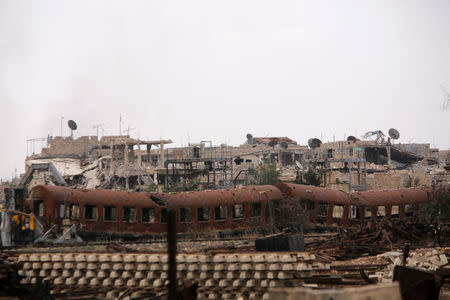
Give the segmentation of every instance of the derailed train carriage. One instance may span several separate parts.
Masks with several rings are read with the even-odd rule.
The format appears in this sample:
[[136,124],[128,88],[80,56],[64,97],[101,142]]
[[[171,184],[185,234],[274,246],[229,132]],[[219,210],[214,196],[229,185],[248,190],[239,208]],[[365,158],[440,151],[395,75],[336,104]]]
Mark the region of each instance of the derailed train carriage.
[[82,224],[81,234],[85,237],[155,236],[166,232],[167,214],[168,208],[176,211],[178,231],[186,233],[241,233],[247,231],[264,231],[300,225],[306,222],[320,226],[339,227],[359,226],[370,223],[374,225],[380,218],[393,219],[417,218],[425,205],[440,195],[449,193],[449,185],[438,188],[426,187],[367,192],[354,192],[348,193],[325,188],[287,183],[280,183],[276,185],[249,186],[240,188],[221,190],[169,193],[133,192],[109,190],[92,190],[53,186],[37,186],[33,188],[28,205],[46,229],[54,225]]

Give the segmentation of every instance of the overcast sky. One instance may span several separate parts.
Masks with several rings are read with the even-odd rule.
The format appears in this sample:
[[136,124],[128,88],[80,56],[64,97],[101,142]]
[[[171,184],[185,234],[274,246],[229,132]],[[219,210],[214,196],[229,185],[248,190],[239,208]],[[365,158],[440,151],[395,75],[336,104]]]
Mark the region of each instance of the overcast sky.
[[310,137],[322,137],[323,142],[341,139],[350,134],[359,136],[370,130],[397,128],[401,135],[400,142],[426,142],[442,149],[450,149],[450,105],[446,111],[444,89],[450,90],[450,1],[379,1],[274,1],[184,1],[32,1],[2,0],[0,4],[0,121],[1,130],[0,178],[10,178],[16,167],[18,173],[23,172],[27,139],[60,134],[60,118],[64,117],[63,135],[68,135],[67,120],[75,119],[80,127],[75,136],[95,134],[94,124],[104,124],[105,134],[118,134],[120,112],[123,118],[122,128],[137,128],[129,132],[132,136],[148,139],[170,138],[178,145],[204,140],[235,145],[243,143],[248,132],[256,136],[287,136],[305,145]]

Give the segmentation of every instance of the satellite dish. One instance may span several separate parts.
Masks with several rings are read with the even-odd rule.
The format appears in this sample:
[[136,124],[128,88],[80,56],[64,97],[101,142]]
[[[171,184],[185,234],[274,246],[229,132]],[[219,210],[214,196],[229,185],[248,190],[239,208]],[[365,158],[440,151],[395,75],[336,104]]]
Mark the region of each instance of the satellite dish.
[[287,143],[283,141],[283,142],[280,143],[281,148],[286,149],[288,148],[288,144]]
[[69,120],[68,123],[68,125],[71,130],[75,130],[77,129],[77,125],[75,121],[71,120]]
[[355,142],[360,140],[354,136],[348,136],[347,139],[347,141],[351,142],[349,141]]
[[321,146],[322,142],[320,139],[314,138],[312,138],[308,140],[308,145],[310,148],[311,149],[319,148]]
[[253,138],[252,134],[249,133],[246,135],[247,139],[247,143],[249,144],[253,144]]
[[388,133],[391,138],[395,140],[399,139],[400,135],[399,131],[394,128],[390,128],[392,129],[389,129]]
[[275,147],[273,146],[277,145],[278,142],[275,140],[270,141],[268,144],[270,147]]

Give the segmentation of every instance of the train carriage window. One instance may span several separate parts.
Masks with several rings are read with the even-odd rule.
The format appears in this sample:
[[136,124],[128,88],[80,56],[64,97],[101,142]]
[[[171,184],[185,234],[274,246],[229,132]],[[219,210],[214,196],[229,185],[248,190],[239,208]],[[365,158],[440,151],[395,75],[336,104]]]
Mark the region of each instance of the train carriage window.
[[201,222],[208,222],[210,218],[210,208],[208,207],[200,207],[202,208],[198,208],[197,212],[198,216],[198,221]]
[[359,211],[358,207],[354,206],[355,205],[350,205],[349,214],[349,218],[352,219],[359,219]]
[[319,202],[318,205],[318,216],[325,217],[329,216],[328,215],[328,203],[323,202]]
[[365,207],[364,214],[364,215],[366,219],[370,219],[372,216],[372,207]]
[[386,207],[384,206],[379,206],[377,210],[377,217],[383,218],[382,217],[386,216]]
[[74,204],[70,205],[69,213],[68,214],[71,219],[79,219],[79,205],[77,204]]
[[260,202],[256,202],[251,204],[251,217],[260,217],[262,214],[262,207]]
[[394,218],[399,218],[399,207],[397,204],[396,206],[392,206],[391,209],[391,217]]
[[168,219],[168,215],[167,208],[162,208],[161,211],[161,223],[167,223]]
[[134,223],[136,220],[136,208],[132,207],[124,207],[123,210],[123,218],[122,216],[123,222],[128,223]]
[[155,221],[155,219],[154,208],[142,208],[142,222],[145,223],[154,223]]
[[96,220],[97,218],[97,207],[94,205],[85,205],[84,210],[84,219],[87,220]]
[[226,220],[227,216],[227,207],[225,206],[217,206],[219,207],[215,207],[215,208],[214,212],[215,220]]
[[34,201],[34,214],[40,217],[43,217],[44,215],[44,201],[42,200],[38,200],[40,201]]
[[405,216],[409,218],[413,217],[414,213],[414,209],[413,205],[409,204],[406,204],[405,207]]
[[59,207],[59,218],[64,218],[65,216],[65,206],[64,204],[60,204]]
[[192,219],[192,209],[190,208],[180,208],[180,222],[183,223],[191,223]]
[[340,204],[335,204],[333,207],[333,218],[342,218],[344,213],[344,205]]
[[242,204],[234,204],[232,208],[232,217],[235,219],[240,219],[244,217],[244,205]]
[[117,216],[117,212],[116,207],[112,206],[104,206],[103,211],[104,221],[116,221]]

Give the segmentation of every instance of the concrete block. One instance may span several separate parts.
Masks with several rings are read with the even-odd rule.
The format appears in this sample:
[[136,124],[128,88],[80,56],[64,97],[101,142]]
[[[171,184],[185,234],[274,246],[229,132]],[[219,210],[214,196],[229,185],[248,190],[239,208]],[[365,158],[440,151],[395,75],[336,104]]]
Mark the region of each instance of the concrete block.
[[160,258],[160,262],[164,264],[167,264],[168,262],[168,256],[166,255],[161,255]]
[[148,279],[144,278],[145,279],[141,279],[139,282],[139,287],[149,287],[150,285],[150,281]]
[[122,263],[115,263],[112,265],[112,269],[115,270],[123,270],[123,268],[124,268]]
[[28,262],[24,262],[23,267],[21,267],[25,270],[29,270],[32,269],[32,263]]
[[168,272],[161,272],[160,275],[160,279],[164,280],[168,279]]
[[129,287],[134,287],[138,285],[138,281],[136,279],[132,278],[128,280],[126,285]]
[[245,271],[252,270],[253,268],[252,264],[248,263],[243,263],[239,265],[240,270]]
[[147,273],[147,278],[150,279],[155,279],[160,277],[160,273],[158,272],[151,271]]
[[98,255],[98,262],[110,262],[111,260],[111,259],[110,255],[106,254],[102,254]]
[[191,263],[193,264],[189,264],[187,267],[187,271],[191,272],[198,271],[199,269],[199,265],[196,263]]
[[155,281],[154,279],[153,286],[153,287],[157,288],[163,286],[164,281],[160,279],[156,279]]
[[[62,272],[59,270],[52,269],[50,273],[50,277],[54,278],[59,277],[60,277],[60,276]],[[20,273],[19,275],[21,275]],[[23,273],[22,275],[24,275]]]
[[205,287],[207,288],[211,288],[216,286],[216,281],[212,279],[208,279],[205,283]]
[[160,257],[157,255],[149,255],[148,258],[148,262],[154,264],[162,262],[160,261]]
[[52,268],[52,263],[50,262],[44,262],[46,263],[42,263],[42,267],[41,268],[45,270],[51,270]]
[[74,256],[75,255],[69,254],[65,254],[63,257],[63,261],[66,262],[73,262],[75,261]]
[[242,254],[238,256],[239,261],[242,263],[251,263],[252,261],[251,257],[250,255]]
[[398,281],[386,284],[370,285],[362,287],[357,287],[337,289],[315,290],[307,288],[277,288],[269,289],[269,299],[292,300],[321,300],[325,299],[342,300],[364,300],[368,299],[373,300],[383,300],[387,299],[394,300],[401,300],[400,291]]
[[81,270],[85,270],[87,266],[88,265],[84,262],[80,262],[76,263],[76,269]]
[[265,262],[265,258],[263,254],[262,256],[261,254],[259,255],[253,255],[252,257],[252,261],[255,263],[263,263]]
[[58,277],[54,279],[53,284],[56,285],[61,285],[65,283],[65,279],[61,277]]
[[212,262],[212,256],[208,255],[199,255],[198,258],[199,262],[203,264],[207,264]]
[[146,255],[140,254],[142,255],[137,255],[136,258],[136,262],[141,263],[146,263],[148,262],[148,258],[147,255]]
[[238,277],[238,273],[234,272],[226,272],[225,278],[229,280],[233,280]]
[[160,271],[162,270],[162,266],[160,264],[154,263],[155,264],[151,264],[150,267],[150,271]]
[[78,283],[78,280],[72,277],[70,277],[65,280],[65,285],[74,285]]
[[111,261],[114,262],[120,263],[123,262],[123,259],[121,254],[115,254],[111,256]]
[[277,279],[277,273],[275,272],[271,272],[273,271],[265,273],[267,274],[267,278],[270,279]]
[[291,263],[286,263],[282,264],[281,270],[286,271],[293,271],[294,269],[294,265]]
[[246,281],[245,281],[241,279],[235,279],[234,281],[233,279],[232,286],[232,287],[236,289],[245,286]]
[[95,278],[97,276],[97,272],[89,270],[89,272],[88,270],[85,274],[85,277],[90,279],[91,278]]
[[106,262],[102,263],[100,265],[100,270],[110,270],[111,268],[111,264]]
[[90,254],[86,256],[86,261],[89,262],[94,263],[98,262],[98,258],[96,254]]
[[107,277],[109,277],[109,273],[108,273],[104,271],[100,271],[97,273],[97,277],[100,279],[103,279]]
[[220,279],[224,277],[224,276],[223,272],[217,271],[219,272],[214,272],[213,274],[213,278],[216,279]]
[[87,264],[86,269],[89,270],[96,270],[98,266],[98,263],[93,263],[91,262]]
[[124,270],[130,271],[131,270],[135,270],[136,266],[135,264],[131,263],[125,263],[124,266]]
[[240,268],[239,264],[235,263],[230,263],[229,265],[228,263],[227,270],[232,271],[238,271]]
[[226,258],[226,262],[229,263],[235,263],[239,261],[238,256],[233,254],[234,255],[227,255]]
[[85,262],[86,260],[86,258],[84,254],[79,254],[74,257],[74,258],[76,262]]
[[106,295],[106,298],[109,299],[117,299],[119,295],[116,291],[108,291]]
[[280,265],[277,263],[271,263],[270,265],[269,263],[269,267],[268,270],[271,271],[276,271],[281,269]]
[[139,279],[141,279],[146,278],[146,274],[143,272],[139,271],[135,273],[134,274],[134,278]]
[[127,279],[133,277],[133,274],[132,273],[128,271],[124,271],[123,273],[122,271],[122,276],[120,276],[124,279]]
[[242,271],[240,272],[239,273],[239,279],[250,279],[251,277],[251,273],[248,271]]
[[293,278],[293,274],[290,272],[285,272],[282,271],[278,272],[278,279],[284,280],[288,279],[292,279]]
[[33,262],[32,265],[32,269],[39,270],[37,269],[41,269],[41,263],[37,262]]
[[257,285],[256,284],[255,280],[251,280],[253,279],[246,281],[246,287],[249,288],[253,288]]
[[214,269],[214,267],[210,264],[201,264],[200,270],[203,271],[210,271]]
[[79,278],[84,276],[84,271],[79,270],[75,270],[73,273],[73,278]]
[[258,272],[254,272],[253,275],[254,279],[259,280],[266,278],[266,274],[265,272],[261,272],[257,271]]
[[72,262],[65,262],[63,267],[65,268],[63,269],[67,269],[70,270],[75,269],[75,264]]
[[216,263],[218,264],[214,264],[214,271],[221,271],[225,270],[227,266],[225,265],[227,264],[220,263]]
[[[89,283],[90,286],[95,286],[100,285],[100,280],[96,277],[94,277],[94,279],[93,277]],[[102,282],[103,284],[103,279]]]
[[42,254],[40,257],[40,261],[43,262],[50,262],[51,260],[51,258],[49,254]]
[[114,285],[112,286],[118,286],[116,287],[124,286],[125,284],[125,283],[121,278],[117,278],[114,282]]
[[18,261],[19,262],[28,262],[29,260],[29,256],[26,254],[21,254],[20,256],[19,254]]
[[230,285],[230,281],[227,279],[221,279],[220,281],[219,279],[218,285],[220,288],[224,288],[229,286]]
[[120,273],[116,271],[111,271],[109,275],[110,278],[115,279],[121,277],[121,273]]
[[132,263],[136,262],[136,256],[133,254],[127,254],[123,256],[123,261],[126,263]]
[[213,263],[218,264],[220,264],[226,261],[225,258],[225,256],[223,255],[215,255],[213,258]]
[[67,278],[71,276],[72,276],[73,272],[70,270],[63,270],[62,274],[61,275],[62,278]]
[[51,255],[51,261],[54,262],[59,262],[63,261],[62,255],[58,254],[55,254]]
[[83,277],[78,280],[78,285],[84,286],[89,284],[89,280],[85,277]]
[[263,263],[256,263],[254,267],[255,271],[264,271],[266,269],[266,265]]
[[35,254],[31,254],[29,257],[29,261],[32,262],[39,262],[40,260],[40,259],[39,255]]

